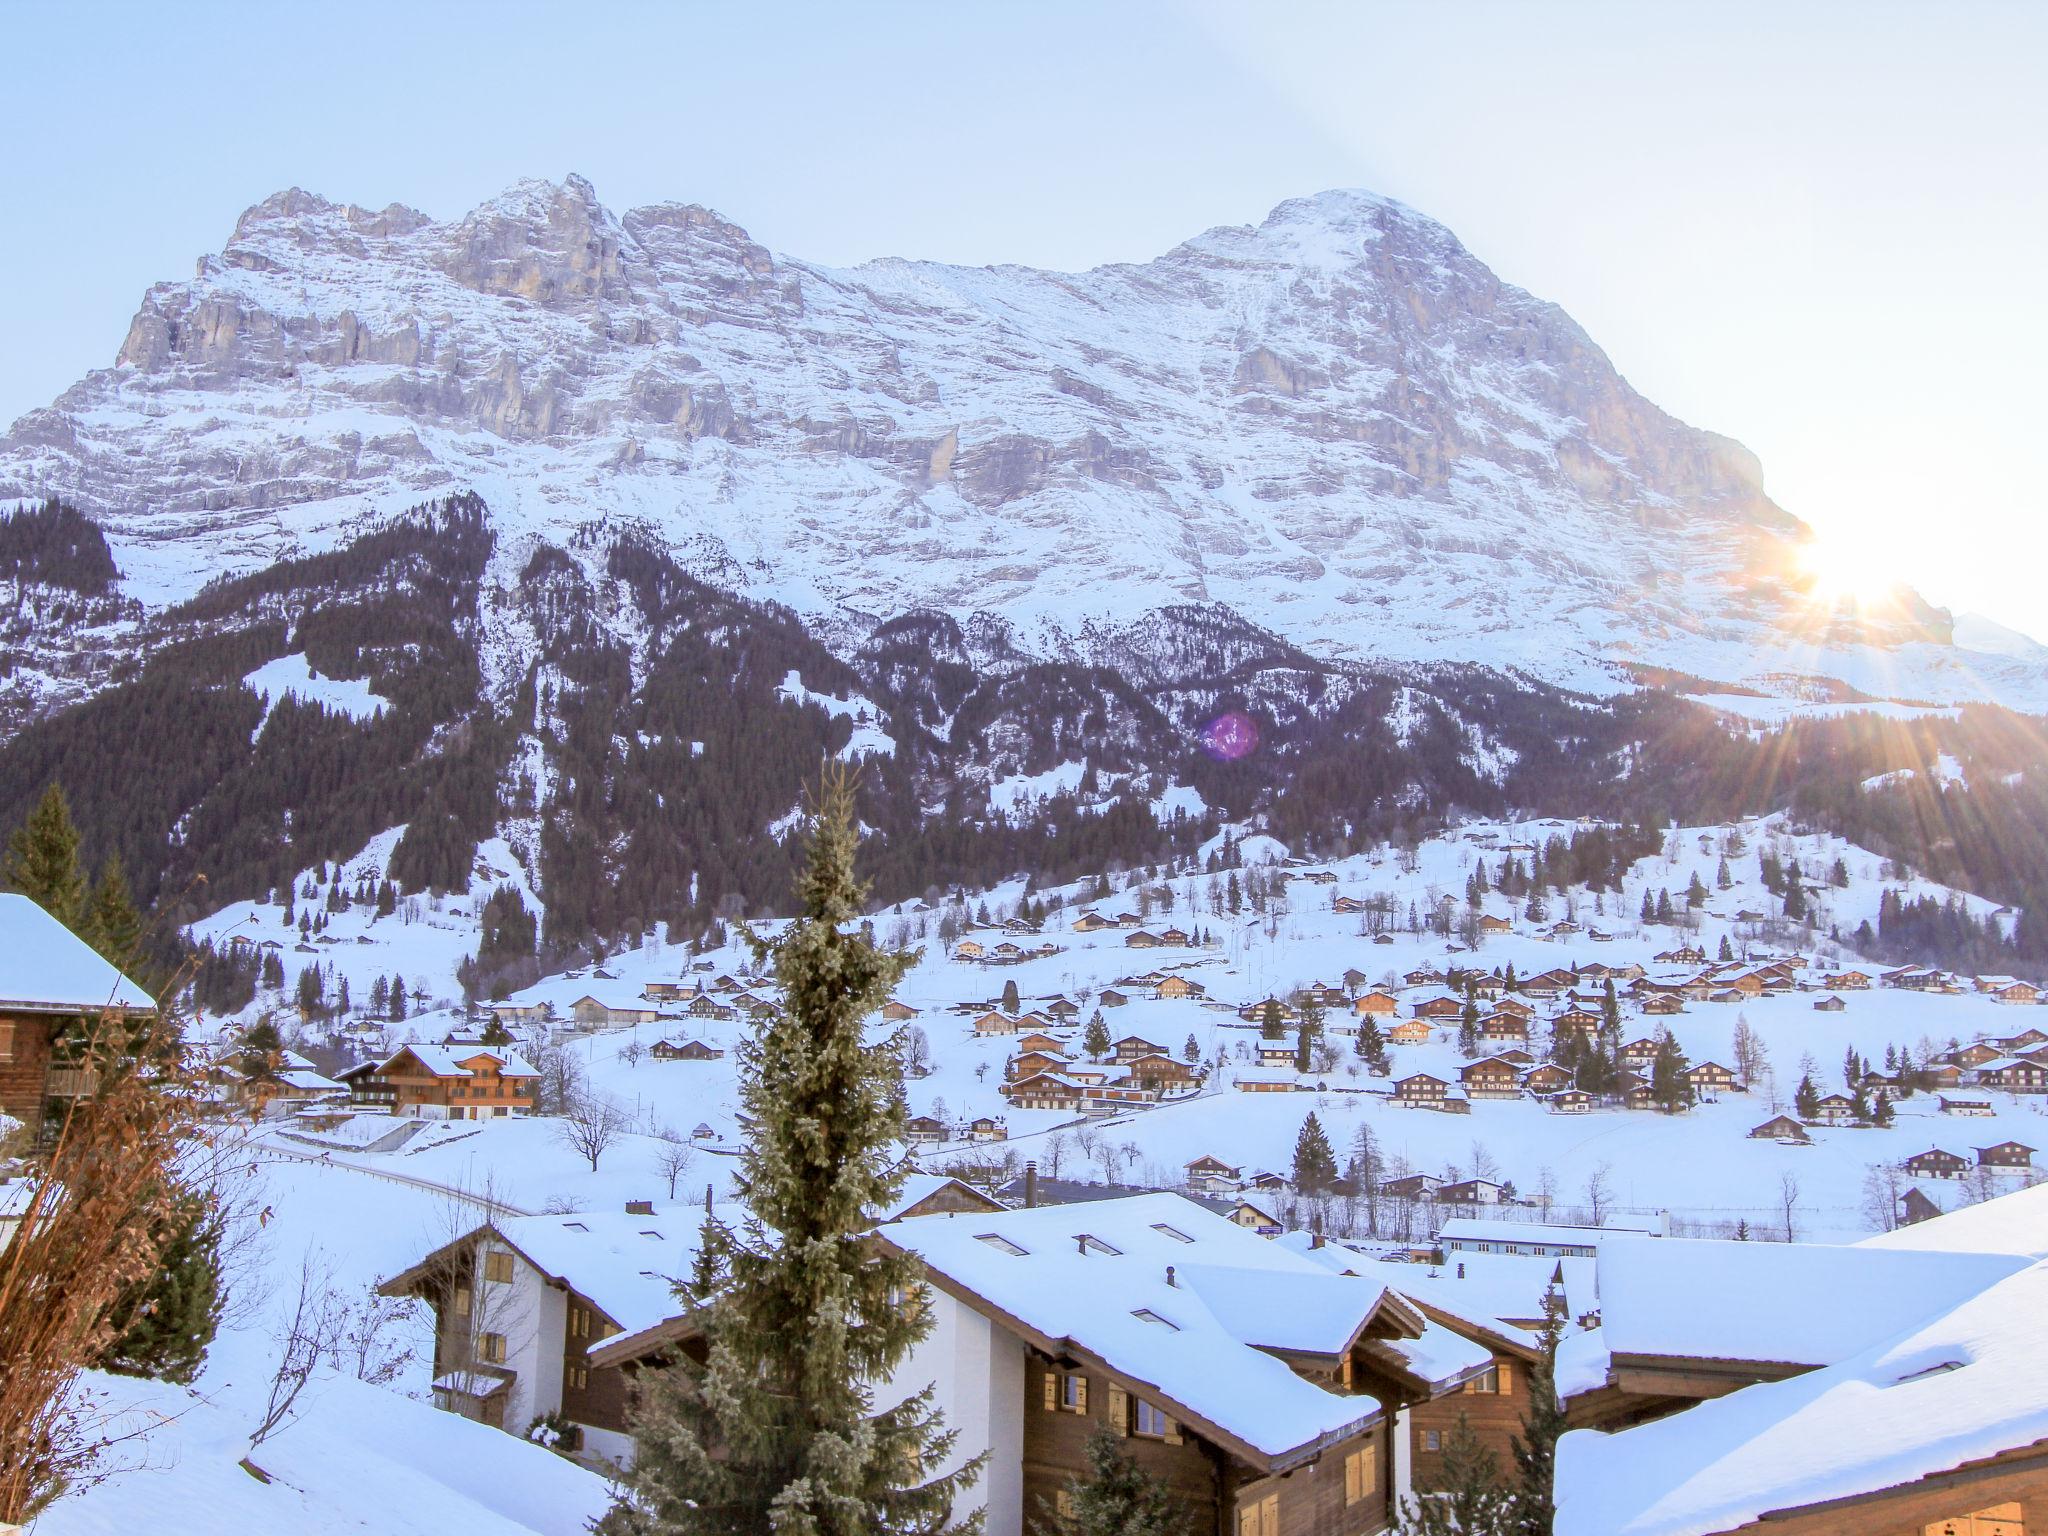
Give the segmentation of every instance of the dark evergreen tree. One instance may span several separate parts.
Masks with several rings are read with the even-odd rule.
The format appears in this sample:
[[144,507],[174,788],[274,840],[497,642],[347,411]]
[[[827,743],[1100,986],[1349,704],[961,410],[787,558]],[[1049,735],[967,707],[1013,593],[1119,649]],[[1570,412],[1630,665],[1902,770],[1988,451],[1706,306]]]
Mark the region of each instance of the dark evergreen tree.
[[705,1364],[679,1361],[647,1385],[635,1420],[636,1460],[609,1526],[641,1536],[913,1536],[947,1530],[953,1497],[980,1472],[980,1461],[929,1480],[918,1470],[944,1461],[955,1437],[939,1423],[930,1388],[877,1413],[872,1394],[931,1326],[916,1258],[868,1243],[867,1234],[901,1189],[909,1167],[896,1154],[905,1122],[899,1036],[871,1046],[864,1029],[908,964],[908,955],[882,953],[855,931],[864,892],[853,872],[857,846],[852,783],[829,772],[819,794],[797,918],[772,945],[755,939],[756,960],[771,960],[785,1000],[739,1050],[741,1102],[753,1126],[733,1182],[749,1217],[742,1227],[707,1221],[702,1239],[725,1283],[704,1314]]
[[1498,1460],[1473,1431],[1463,1411],[1442,1443],[1442,1460],[1432,1490],[1403,1502],[1396,1526],[1399,1536],[1508,1536],[1516,1530],[1517,1502],[1512,1492],[1502,1487]]
[[1795,1092],[1795,1112],[1802,1120],[1811,1120],[1818,1112],[1819,1094],[1810,1075],[1803,1075]]
[[1054,1501],[1047,1501],[1030,1528],[1042,1536],[1181,1536],[1189,1529],[1188,1514],[1161,1481],[1144,1472],[1124,1451],[1122,1437],[1105,1426],[1091,1433],[1083,1448],[1089,1472],[1066,1483],[1065,1509]]
[[1567,1428],[1565,1413],[1558,1401],[1555,1385],[1556,1354],[1562,1339],[1566,1305],[1556,1276],[1543,1298],[1543,1322],[1538,1332],[1540,1354],[1528,1373],[1528,1406],[1523,1418],[1522,1433],[1510,1442],[1516,1473],[1513,1527],[1516,1536],[1552,1536],[1555,1505],[1555,1446]]
[[61,923],[75,931],[80,927],[86,908],[86,888],[78,857],[79,838],[62,787],[52,782],[26,821],[12,836],[4,863],[0,863],[0,879],[11,889],[33,899]]
[[1261,1038],[1273,1042],[1282,1039],[1284,1035],[1283,1009],[1277,999],[1268,998],[1261,1011]]
[[198,1195],[188,1195],[176,1205],[153,1274],[122,1293],[105,1319],[114,1333],[96,1362],[100,1368],[121,1374],[189,1384],[196,1376],[215,1333],[223,1302],[219,1247],[221,1232],[215,1205]]
[[1681,1111],[1692,1105],[1694,1094],[1692,1085],[1685,1075],[1688,1063],[1685,1055],[1675,1038],[1668,1030],[1660,1035],[1651,1069],[1650,1087],[1652,1095],[1659,1108],[1668,1113]]
[[82,936],[113,964],[127,971],[140,968],[143,922],[133,902],[125,871],[118,855],[110,856],[102,865],[82,921]]
[[1356,1050],[1368,1073],[1377,1076],[1389,1075],[1391,1066],[1386,1039],[1375,1018],[1369,1014],[1362,1018],[1358,1031]]
[[1338,1170],[1332,1147],[1316,1115],[1311,1111],[1307,1116],[1298,1135],[1293,1162],[1293,1182],[1300,1192],[1311,1195],[1327,1192],[1337,1180]]
[[1014,978],[1005,979],[1001,997],[1001,1009],[1014,1018],[1021,1012],[1021,1002],[1019,988]]
[[1084,1051],[1090,1058],[1098,1060],[1109,1052],[1112,1042],[1102,1010],[1098,1007],[1092,1013],[1084,1029],[1081,1043]]

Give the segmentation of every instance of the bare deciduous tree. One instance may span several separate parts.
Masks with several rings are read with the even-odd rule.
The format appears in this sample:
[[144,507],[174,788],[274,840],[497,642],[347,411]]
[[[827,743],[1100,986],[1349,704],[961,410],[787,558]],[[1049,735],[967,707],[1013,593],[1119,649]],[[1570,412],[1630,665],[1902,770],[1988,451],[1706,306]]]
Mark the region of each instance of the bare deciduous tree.
[[78,1374],[98,1355],[110,1336],[109,1308],[117,1296],[155,1270],[176,1204],[190,1195],[176,1177],[175,1162],[195,1121],[203,1081],[199,1065],[184,1055],[181,1020],[169,1009],[142,1021],[109,1014],[87,1024],[81,1039],[65,1042],[65,1068],[84,1089],[64,1115],[53,1147],[33,1172],[14,1236],[0,1259],[0,1523],[25,1521],[60,1493],[92,1485],[99,1457],[132,1432],[118,1428],[97,1397],[77,1391]]
[[1799,1182],[1795,1175],[1788,1171],[1781,1175],[1779,1203],[1782,1217],[1783,1240],[1788,1243],[1796,1241],[1795,1215],[1801,1192]]
[[593,1172],[598,1170],[600,1158],[628,1128],[628,1117],[618,1103],[605,1095],[585,1092],[576,1097],[561,1118],[560,1134],[563,1141],[580,1155],[587,1159]]
[[1603,1160],[1590,1171],[1584,1187],[1584,1196],[1592,1224],[1597,1226],[1603,1223],[1612,1199],[1612,1191],[1609,1177],[1610,1165]]
[[659,1144],[654,1159],[654,1171],[666,1181],[670,1200],[675,1199],[679,1182],[688,1172],[694,1163],[694,1150],[688,1141],[675,1130],[664,1128],[658,1135]]
[[344,1328],[344,1307],[337,1302],[329,1270],[310,1249],[302,1258],[297,1290],[288,1313],[281,1318],[274,1337],[276,1360],[263,1414],[249,1439],[251,1452],[285,1423],[316,1369],[335,1354]]

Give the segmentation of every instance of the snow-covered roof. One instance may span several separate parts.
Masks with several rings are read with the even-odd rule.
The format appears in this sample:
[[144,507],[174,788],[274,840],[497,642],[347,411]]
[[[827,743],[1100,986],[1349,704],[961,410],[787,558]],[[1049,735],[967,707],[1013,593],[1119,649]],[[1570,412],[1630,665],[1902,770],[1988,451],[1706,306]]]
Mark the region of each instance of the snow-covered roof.
[[1616,1221],[1594,1226],[1557,1224],[1457,1217],[1444,1220],[1439,1229],[1439,1239],[1464,1242],[1481,1241],[1535,1245],[1576,1245],[1596,1247],[1614,1240],[1661,1234],[1661,1224],[1638,1224]]
[[1566,1435],[1558,1445],[1556,1533],[1560,1536],[1703,1536],[1745,1525],[1769,1511],[1793,1509],[1913,1482],[1994,1454],[2048,1440],[2048,1394],[2038,1364],[2048,1345],[2048,1263],[2035,1263],[1945,1311],[1891,1334],[1832,1366],[1786,1380],[1753,1386],[1662,1420],[1609,1435],[1584,1430]]
[[[502,1219],[492,1224],[501,1237],[550,1278],[560,1281],[597,1306],[627,1333],[635,1333],[673,1316],[681,1309],[674,1292],[674,1281],[687,1277],[699,1246],[704,1212],[701,1205],[666,1206],[651,1215],[592,1212]],[[738,1205],[714,1206],[714,1215],[732,1225],[745,1221],[745,1212]]]
[[[937,1282],[1053,1345],[1093,1355],[1133,1388],[1153,1390],[1182,1416],[1198,1419],[1273,1463],[1357,1431],[1383,1411],[1374,1397],[1335,1394],[1305,1379],[1244,1336],[1288,1334],[1320,1349],[1351,1324],[1352,1332],[1385,1297],[1381,1286],[1332,1274],[1302,1255],[1280,1248],[1177,1195],[1159,1193],[1101,1202],[899,1222],[880,1228],[881,1236],[923,1258]],[[1289,1302],[1259,1304],[1259,1294],[1279,1295],[1283,1287]],[[1298,1307],[1311,1314],[1298,1320],[1281,1315]]]
[[1850,1246],[1676,1239],[1609,1243],[1600,1247],[1597,1269],[1603,1331],[1611,1354],[1822,1365],[1845,1358],[1872,1342],[1977,1293],[2021,1268],[2025,1261],[2001,1255],[1873,1250]]
[[907,1176],[897,1199],[880,1217],[885,1221],[896,1221],[919,1204],[948,1187],[957,1187],[972,1198],[979,1193],[952,1176],[928,1173],[912,1173]]
[[479,1056],[489,1056],[501,1063],[500,1075],[508,1077],[538,1077],[538,1072],[515,1052],[500,1047],[450,1046],[426,1044],[410,1044],[402,1047],[379,1064],[379,1070],[386,1068],[400,1056],[409,1053],[437,1077],[466,1077],[472,1074],[462,1063],[475,1060]]
[[0,894],[0,1009],[36,1012],[69,1012],[110,1008],[152,1010],[157,1004],[144,988],[127,977],[29,897],[13,893]]
[[1864,1239],[1856,1245],[1860,1249],[1884,1249],[2005,1254],[2033,1259],[2048,1258],[2048,1185],[2038,1185]]

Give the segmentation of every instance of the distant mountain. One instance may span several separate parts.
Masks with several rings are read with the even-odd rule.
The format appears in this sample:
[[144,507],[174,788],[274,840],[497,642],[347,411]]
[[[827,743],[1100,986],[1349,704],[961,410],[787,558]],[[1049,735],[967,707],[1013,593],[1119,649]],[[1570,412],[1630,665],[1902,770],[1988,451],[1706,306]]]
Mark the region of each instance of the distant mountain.
[[900,614],[937,609],[1033,657],[1121,664],[1125,639],[1163,609],[1223,609],[1325,660],[1473,662],[1606,694],[1651,669],[1790,693],[1821,677],[1876,696],[2048,705],[2040,655],[1961,648],[1946,614],[1906,594],[1877,613],[1819,607],[1796,558],[1806,530],[1766,498],[1755,458],[1731,440],[1681,424],[1636,393],[1566,313],[1499,280],[1442,226],[1383,197],[1340,190],[1281,204],[1260,226],[1212,229],[1151,262],[1071,274],[884,260],[837,270],[774,254],[711,210],[669,203],[613,216],[583,179],[523,183],[449,224],[396,205],[376,213],[291,190],[252,208],[192,279],[150,289],[116,358],[0,438],[0,497],[62,496],[104,525],[124,575],[119,593],[156,612],[210,578],[337,546],[371,521],[427,497],[473,490],[489,507],[501,583],[544,542],[576,553],[629,532],[707,583],[790,608],[843,655]]
[[[2048,824],[2031,723],[1942,705],[1979,698],[2048,711],[2048,649],[1900,594],[1876,608],[1830,608],[1800,571],[1805,528],[1768,500],[1750,454],[1642,400],[1563,312],[1499,281],[1439,225],[1382,198],[1341,191],[1283,204],[1260,227],[1212,230],[1149,263],[1071,274],[882,261],[837,271],[774,255],[710,211],[671,204],[613,216],[575,179],[520,185],[453,224],[285,192],[252,209],[192,280],[151,289],[111,368],[95,372],[0,439],[0,562],[0,831],[54,779],[72,795],[93,861],[118,851],[143,894],[199,909],[280,892],[295,870],[389,848],[386,874],[407,892],[465,892],[517,862],[555,950],[779,903],[803,784],[827,752],[861,761],[870,873],[889,900],[1031,875],[1209,862],[1227,828],[1265,827],[1301,851],[1342,851],[1477,812],[1700,822],[1789,807],[1941,868],[2006,900],[2030,899]],[[1971,811],[1930,770],[1950,760],[1967,774]]]

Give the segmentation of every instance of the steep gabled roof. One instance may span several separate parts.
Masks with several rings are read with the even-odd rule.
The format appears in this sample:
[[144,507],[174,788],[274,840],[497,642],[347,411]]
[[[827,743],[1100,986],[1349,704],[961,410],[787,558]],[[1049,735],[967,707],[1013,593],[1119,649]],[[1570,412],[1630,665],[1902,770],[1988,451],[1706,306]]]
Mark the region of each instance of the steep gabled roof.
[[106,1011],[153,1011],[157,1004],[144,988],[128,978],[28,896],[12,893],[0,894],[0,1011],[73,1013]]

